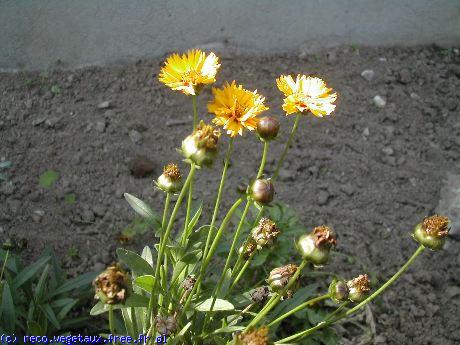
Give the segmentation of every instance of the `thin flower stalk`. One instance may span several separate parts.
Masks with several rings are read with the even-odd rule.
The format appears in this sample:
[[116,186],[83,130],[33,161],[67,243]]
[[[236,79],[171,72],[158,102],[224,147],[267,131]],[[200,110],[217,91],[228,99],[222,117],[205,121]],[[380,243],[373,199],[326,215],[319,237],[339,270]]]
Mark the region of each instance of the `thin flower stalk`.
[[280,322],[286,318],[294,314],[299,311],[304,309],[314,304],[327,299],[330,298],[330,294],[323,294],[325,295],[318,296],[307,301],[294,308],[282,315],[277,318],[268,324],[267,327],[271,328],[270,327]]
[[296,116],[295,121],[291,130],[291,132],[286,143],[280,158],[277,163],[274,174],[273,175],[273,180],[276,180],[279,174],[279,171],[283,164],[287,153],[298,128],[298,126],[302,113],[298,113]]
[[267,140],[268,141],[264,141],[264,145],[262,157],[260,166],[256,177],[258,180],[261,176],[262,177],[265,167],[266,163],[267,155],[269,147],[269,141]]
[[[110,332],[112,335],[115,334],[114,325],[114,311],[113,306],[111,303],[109,306],[109,315],[108,313],[109,321],[109,328]],[[115,342],[114,343],[115,345]]]
[[410,266],[415,260],[425,249],[424,245],[420,245],[410,258],[406,262],[389,280],[373,293],[363,301],[352,308],[334,318],[321,322],[315,326],[287,337],[275,342],[275,344],[284,344],[299,340],[311,334],[316,331],[332,324],[338,321],[355,313],[361,309],[377,297],[398,279]]

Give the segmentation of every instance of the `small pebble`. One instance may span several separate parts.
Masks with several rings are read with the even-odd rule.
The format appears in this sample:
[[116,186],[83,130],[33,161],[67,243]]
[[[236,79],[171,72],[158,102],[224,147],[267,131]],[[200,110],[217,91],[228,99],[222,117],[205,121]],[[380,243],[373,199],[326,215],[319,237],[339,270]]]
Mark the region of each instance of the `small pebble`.
[[381,96],[377,95],[373,98],[373,101],[374,105],[380,108],[382,108],[386,106],[386,102]]
[[362,70],[361,76],[368,81],[372,81],[374,79],[375,73],[372,69],[367,69],[363,71]]
[[97,107],[99,109],[107,109],[111,107],[111,101],[105,101],[100,103],[99,103]]

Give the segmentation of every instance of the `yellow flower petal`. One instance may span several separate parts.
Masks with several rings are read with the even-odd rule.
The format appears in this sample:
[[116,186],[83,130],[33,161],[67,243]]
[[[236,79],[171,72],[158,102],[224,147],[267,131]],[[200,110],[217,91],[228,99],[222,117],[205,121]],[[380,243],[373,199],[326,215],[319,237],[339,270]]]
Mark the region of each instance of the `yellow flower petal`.
[[309,111],[314,115],[320,117],[331,114],[334,110],[336,106],[332,103],[337,99],[337,93],[331,93],[332,89],[328,88],[323,80],[319,78],[302,75],[297,75],[295,80],[290,76],[281,75],[276,81],[279,90],[286,96],[282,107],[286,114],[287,115],[300,112],[305,113]]
[[180,91],[187,95],[196,95],[205,84],[209,84],[215,82],[215,78],[217,71],[220,66],[217,56],[212,52],[208,56],[203,52],[199,50],[191,50],[181,56],[178,54],[173,54],[167,58],[166,62],[159,75],[159,80],[174,90]]
[[257,115],[269,108],[264,105],[265,98],[258,94],[257,90],[252,92],[245,89],[240,85],[236,85],[235,80],[230,84],[227,82],[222,89],[214,88],[212,90],[214,96],[214,100],[208,103],[208,111],[216,116],[213,120],[214,124],[223,127],[231,137],[243,134],[243,129],[254,130],[257,126],[258,120]]

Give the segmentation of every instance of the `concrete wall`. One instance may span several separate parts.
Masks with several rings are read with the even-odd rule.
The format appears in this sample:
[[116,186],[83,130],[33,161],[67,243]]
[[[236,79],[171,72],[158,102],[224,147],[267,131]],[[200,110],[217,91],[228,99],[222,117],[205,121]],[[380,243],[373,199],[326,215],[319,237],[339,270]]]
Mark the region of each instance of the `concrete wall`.
[[242,51],[283,51],[316,50],[320,48],[346,44],[380,45],[410,45],[436,43],[444,45],[460,44],[460,0],[193,0],[0,0],[0,69],[43,69],[56,67],[71,68],[97,64],[105,64],[161,55],[167,52],[184,50],[196,46],[212,48],[216,50],[230,46]]

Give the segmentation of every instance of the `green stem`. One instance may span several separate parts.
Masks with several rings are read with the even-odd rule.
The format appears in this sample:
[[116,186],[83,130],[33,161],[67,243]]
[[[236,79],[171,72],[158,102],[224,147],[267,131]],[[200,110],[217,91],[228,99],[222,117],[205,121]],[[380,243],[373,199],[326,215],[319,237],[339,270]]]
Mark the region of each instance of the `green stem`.
[[192,99],[193,115],[193,129],[195,130],[198,124],[197,104],[197,95],[192,95]]
[[234,213],[239,206],[243,200],[243,198],[239,198],[232,206],[223,220],[221,225],[216,235],[216,237],[209,251],[209,261],[208,258],[202,260],[202,267],[199,274],[196,282],[184,305],[184,307],[182,311],[182,315],[184,315],[191,301],[193,296],[196,292],[203,279],[204,274],[217,247],[220,237],[225,229],[226,229],[229,222]]
[[350,303],[350,301],[346,301],[341,304],[340,305],[337,309],[326,316],[324,321],[328,321],[332,319],[332,317],[336,315]]
[[225,279],[227,270],[229,269],[232,258],[235,251],[236,245],[240,236],[241,230],[243,229],[243,225],[245,221],[246,217],[251,205],[249,197],[246,202],[246,205],[242,214],[237,228],[235,232],[231,246],[224,267],[223,271],[219,279],[216,287],[213,294],[213,298],[209,312],[206,313],[206,315],[203,327],[203,331],[205,331],[215,304],[217,297],[221,291],[222,285]]
[[1,282],[7,262],[9,254],[9,248],[6,252],[5,259],[3,263],[2,269],[0,275],[0,282]]
[[[192,203],[193,199],[193,186],[194,180],[192,177],[189,188],[188,193],[187,205],[186,214],[184,225],[184,229],[181,238],[181,246],[184,247],[186,243],[188,235],[188,227],[190,220]],[[192,162],[191,165],[193,164]]]
[[269,147],[269,141],[265,140],[264,142],[264,146],[263,151],[261,162],[257,175],[257,179],[259,179],[263,174],[266,163],[268,149]]
[[278,323],[284,319],[297,312],[311,305],[323,300],[330,298],[330,294],[326,294],[319,296],[309,300],[292,309],[286,313],[280,316],[268,324],[267,327],[271,328],[270,327]]
[[147,313],[147,318],[151,319],[150,318],[153,308],[155,298],[157,291],[157,287],[159,282],[161,262],[164,255],[166,245],[176,217],[183,199],[188,189],[190,183],[193,178],[195,171],[195,165],[192,164],[190,171],[186,180],[182,188],[178,198],[176,202],[164,234],[160,240],[160,243],[156,265],[154,285],[153,286]]
[[307,265],[308,261],[304,259],[300,265],[297,269],[295,273],[291,278],[288,283],[281,292],[282,293],[277,293],[273,295],[266,305],[248,325],[245,330],[247,330],[251,327],[256,325],[269,311],[273,309],[281,298],[298,279],[304,267]]
[[171,197],[171,193],[167,192],[166,195],[165,199],[164,210],[162,220],[162,228],[163,232],[165,231],[166,223],[166,221],[169,209]]
[[109,326],[110,332],[113,336],[115,334],[114,331],[114,314],[113,305],[110,304],[109,307]]
[[278,161],[273,178],[275,180],[277,179],[279,172],[280,169],[283,163],[290,146],[294,136],[297,130],[299,121],[302,115],[303,114],[299,113],[297,115],[293,126],[289,137],[287,141],[279,161]]
[[224,165],[220,182],[217,195],[213,213],[207,238],[206,240],[205,249],[203,253],[203,258],[206,258],[213,233],[213,230],[217,217],[221,200],[222,194],[224,187],[231,154],[233,149],[234,138],[231,138],[228,147],[224,163]]
[[274,343],[276,344],[284,344],[305,337],[314,332],[353,314],[362,308],[377,297],[393,283],[403,274],[420,254],[424,251],[425,247],[421,244],[414,253],[402,267],[384,284],[367,298],[359,304],[336,317],[327,321],[324,321],[309,329],[303,331],[282,339]]

